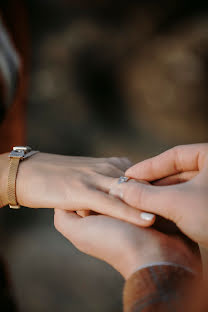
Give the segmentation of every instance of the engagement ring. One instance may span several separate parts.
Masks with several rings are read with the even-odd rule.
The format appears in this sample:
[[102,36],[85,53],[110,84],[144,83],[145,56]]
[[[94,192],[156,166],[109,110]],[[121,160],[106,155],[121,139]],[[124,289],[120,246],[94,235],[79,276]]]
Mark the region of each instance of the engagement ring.
[[123,176],[121,176],[118,181],[118,184],[124,183],[129,181],[130,179],[130,178]]

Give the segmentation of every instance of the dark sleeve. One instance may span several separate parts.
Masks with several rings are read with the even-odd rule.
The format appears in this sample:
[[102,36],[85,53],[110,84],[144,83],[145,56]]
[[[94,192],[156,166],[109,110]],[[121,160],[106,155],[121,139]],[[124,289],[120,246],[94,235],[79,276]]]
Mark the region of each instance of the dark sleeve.
[[17,51],[12,40],[2,15],[2,11],[0,9],[0,123],[4,118],[7,110],[9,110],[13,103],[16,92],[18,82],[20,67],[20,59]]
[[123,297],[124,305],[124,312],[168,312],[181,311],[180,308],[183,304],[184,300],[187,290],[188,285],[194,282],[195,276],[190,272],[182,268],[176,266],[166,265],[159,265],[146,268],[138,271],[130,277],[125,284]]
[[27,18],[27,11],[22,0],[10,0],[6,1],[0,1],[0,139],[0,153],[8,152],[16,145],[25,145],[26,137],[26,109],[28,85],[28,78],[29,42],[29,38]]

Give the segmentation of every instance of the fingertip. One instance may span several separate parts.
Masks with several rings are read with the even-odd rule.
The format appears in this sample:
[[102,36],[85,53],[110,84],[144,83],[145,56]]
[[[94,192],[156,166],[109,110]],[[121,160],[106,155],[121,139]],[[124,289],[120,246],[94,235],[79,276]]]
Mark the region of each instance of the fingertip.
[[141,216],[140,214],[142,220],[145,221],[146,225],[146,226],[150,226],[153,225],[156,219],[156,216],[154,214],[145,212],[141,212]]
[[133,223],[137,226],[142,227],[150,227],[155,223],[156,217],[155,215],[151,213],[141,212],[140,211],[139,218],[138,216],[136,220],[135,218],[132,222]]

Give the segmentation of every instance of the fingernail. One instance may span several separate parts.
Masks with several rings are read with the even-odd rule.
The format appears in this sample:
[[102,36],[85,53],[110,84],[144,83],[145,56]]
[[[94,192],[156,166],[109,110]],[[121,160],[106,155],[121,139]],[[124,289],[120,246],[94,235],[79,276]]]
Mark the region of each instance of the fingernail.
[[113,186],[110,190],[109,194],[113,196],[118,197],[118,198],[123,199],[123,193],[121,188],[117,186],[114,187]]
[[146,221],[152,221],[155,216],[154,214],[150,213],[142,212],[141,215],[141,219],[145,220]]

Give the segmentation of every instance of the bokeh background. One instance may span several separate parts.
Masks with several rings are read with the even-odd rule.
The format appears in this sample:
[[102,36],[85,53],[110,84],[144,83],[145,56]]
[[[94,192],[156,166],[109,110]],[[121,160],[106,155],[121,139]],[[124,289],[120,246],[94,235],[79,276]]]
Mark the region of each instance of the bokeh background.
[[[28,102],[28,144],[42,151],[70,155],[97,156],[126,156],[135,162],[159,153],[174,145],[208,141],[208,1],[143,1],[73,0],[27,0],[26,5],[28,11],[31,43],[31,57],[30,86]],[[4,209],[0,211],[1,250],[8,261],[15,294],[21,312],[83,312],[121,312],[123,280],[120,275],[104,263],[80,253],[53,228],[53,210],[33,210],[24,208],[17,212]]]

